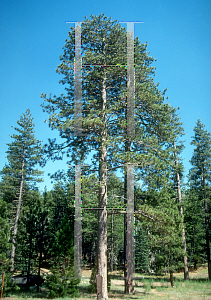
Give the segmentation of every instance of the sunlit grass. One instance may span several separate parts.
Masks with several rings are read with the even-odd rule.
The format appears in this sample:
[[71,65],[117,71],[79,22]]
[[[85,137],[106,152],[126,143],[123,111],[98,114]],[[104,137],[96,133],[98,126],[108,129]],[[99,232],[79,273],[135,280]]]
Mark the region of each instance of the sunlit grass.
[[[136,274],[137,277],[141,277],[141,280],[134,280],[134,285],[135,295],[124,295],[124,280],[116,277],[123,277],[123,272],[113,272],[111,282],[111,289],[109,293],[109,299],[121,300],[132,299],[136,300],[140,299],[153,300],[167,299],[194,300],[211,300],[211,282],[208,281],[207,267],[205,266],[200,268],[196,271],[190,272],[190,281],[184,281],[183,277],[183,273],[174,274],[175,282],[175,287],[172,288],[170,284],[169,276],[152,276],[141,274]],[[22,292],[14,295],[10,295],[8,299],[12,300],[16,299],[21,300],[31,299],[36,300],[46,299],[46,293],[37,293],[35,288],[30,292]],[[79,299],[83,300],[88,299],[95,299],[97,295],[89,293],[89,279],[83,277],[79,285],[80,297]],[[89,277],[91,275],[91,271],[87,271],[82,275],[85,277]],[[67,297],[63,298],[57,298],[57,300],[65,300],[76,299],[74,298]]]
[[[135,295],[124,295],[124,280],[115,279],[115,275],[119,277],[123,276],[123,272],[113,272],[112,275],[111,286],[111,290],[109,294],[109,299],[114,299],[118,300],[123,299],[145,299],[149,300],[164,299],[180,299],[182,300],[197,299],[211,300],[211,282],[208,281],[207,271],[207,267],[205,266],[200,268],[196,271],[190,272],[190,281],[184,281],[183,277],[183,273],[174,274],[175,281],[174,282],[175,285],[172,289],[169,278],[169,275],[165,276],[151,276],[139,274],[136,274],[137,277],[141,277],[141,280],[134,280],[134,285]],[[86,299],[92,299],[93,297],[88,298],[88,294]]]

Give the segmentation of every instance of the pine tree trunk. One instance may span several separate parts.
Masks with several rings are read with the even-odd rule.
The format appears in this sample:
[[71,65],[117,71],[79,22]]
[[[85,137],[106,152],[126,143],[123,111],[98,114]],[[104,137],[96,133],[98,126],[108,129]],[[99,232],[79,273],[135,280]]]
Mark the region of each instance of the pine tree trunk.
[[193,228],[192,226],[193,231],[192,236],[194,237],[193,240],[193,254],[194,266],[194,270],[197,270],[197,263],[196,254],[196,250],[195,235],[195,223],[193,219]]
[[127,248],[126,246],[127,251],[126,255],[127,265],[127,294],[134,294],[133,278],[134,272],[134,167],[128,164],[127,169]]
[[[203,180],[204,198],[204,203],[205,219],[206,237],[206,251],[207,255],[208,269],[208,279],[211,280],[211,268],[210,251],[210,241],[209,230],[209,226],[208,209],[208,203],[206,197],[206,185],[204,176],[203,175]],[[204,173],[204,170],[203,171]]]
[[[93,247],[93,243],[91,243],[90,256],[90,270],[92,270],[92,259]],[[93,235],[92,236],[93,238]]]
[[[127,106],[125,118],[127,120],[126,135],[125,152],[131,152],[131,142],[133,141],[135,134],[135,123],[134,114],[135,110],[134,103],[134,90],[135,86],[134,73],[134,31],[129,26],[127,29]],[[127,186],[125,186],[125,191],[127,188],[127,193],[125,193],[127,200],[127,236],[124,237],[127,238],[127,243],[125,243],[126,249],[127,249],[126,253],[127,271],[125,269],[125,273],[127,273],[125,281],[125,290],[126,294],[133,294],[134,292],[133,282],[134,262],[133,238],[134,226],[134,189],[133,176],[131,176],[131,165],[128,171],[127,168]]]
[[[38,277],[37,292],[39,292],[41,283],[40,281],[41,269],[42,262],[43,246],[43,241],[44,225],[44,212],[43,210],[42,216],[42,220],[41,235],[39,249],[39,258],[38,273]],[[45,203],[44,206],[45,208]]]
[[194,270],[197,270],[197,261],[194,257]]
[[32,253],[33,249],[31,248],[33,248],[32,241],[33,237],[32,234],[33,236],[32,228],[33,224],[31,222],[29,225],[29,254],[28,259],[27,274],[27,290],[29,290],[30,283],[29,281],[30,275],[31,265]]
[[185,253],[183,257],[184,261],[184,280],[189,280],[189,276],[188,263],[186,252],[186,241],[185,234],[184,223],[183,226],[182,235],[183,247],[184,253]]
[[110,216],[112,217],[111,230],[111,272],[113,272],[113,214]]
[[[130,165],[130,168],[125,168],[125,173],[124,192],[125,204],[127,207],[127,214],[125,214],[124,222],[125,220],[124,229],[124,267],[125,289],[125,294],[134,294],[133,278],[134,266],[134,251],[133,247],[134,239],[133,241],[134,229],[134,216],[134,186],[133,177],[132,172],[133,174],[133,167],[132,169]],[[126,143],[126,147],[127,151],[125,152],[131,151],[131,143],[130,141]]]
[[18,223],[19,218],[20,214],[21,205],[22,195],[23,188],[24,174],[25,155],[25,144],[24,142],[23,157],[22,164],[21,175],[21,179],[19,193],[18,203],[17,208],[15,220],[13,233],[12,242],[11,259],[11,266],[10,271],[13,275],[14,270],[14,266],[15,250],[15,241],[17,233]]
[[[176,174],[177,182],[177,191],[179,204],[180,208],[179,207],[181,218],[182,216],[182,235],[183,249],[184,253],[183,257],[184,263],[184,280],[189,280],[189,277],[188,264],[186,252],[187,252],[186,243],[185,231],[184,224],[184,217],[182,203],[181,191],[180,180],[180,176],[178,172],[178,170]],[[178,166],[177,152],[175,152],[175,165]],[[176,151],[176,145],[174,140],[174,148]]]
[[[125,294],[128,294],[129,292],[129,284],[127,278],[127,260],[126,256],[127,240],[127,214],[124,214],[124,270],[125,290]],[[124,184],[124,204],[126,208],[127,206],[127,167],[125,167]],[[126,141],[125,146],[125,152],[130,152],[131,150],[131,145],[129,141]]]
[[102,131],[101,136],[101,140],[99,154],[99,179],[100,185],[99,189],[98,224],[98,249],[97,253],[98,257],[97,263],[98,269],[98,275],[102,276],[102,300],[108,300],[107,281],[107,208],[106,210],[107,202],[107,155],[106,136],[107,134],[106,129],[107,117],[104,111],[106,108],[106,78],[103,79],[102,86],[102,112],[103,116],[102,117],[104,125],[104,129]]
[[[127,224],[127,216],[125,212],[124,217],[124,274],[125,288],[124,293],[126,294],[128,289],[127,282],[127,274],[126,257],[126,240]],[[127,205],[127,176],[126,167],[125,167],[124,184],[124,202],[125,208]]]
[[63,286],[66,287],[65,271],[66,262],[66,258],[64,255],[63,264],[62,272],[63,276],[63,281],[62,279],[63,283]]
[[174,280],[173,273],[174,272],[170,271],[170,277],[171,287],[174,287]]
[[208,204],[206,199],[205,201],[205,218],[206,234],[206,246],[207,252],[206,250],[207,254],[208,268],[208,279],[211,280],[211,268],[210,251],[210,243],[209,238],[210,240],[209,233],[209,227],[208,210]]
[[40,283],[41,270],[42,258],[42,246],[41,246],[39,254],[39,260],[38,273],[38,277],[37,292],[41,291],[40,290],[41,281]]

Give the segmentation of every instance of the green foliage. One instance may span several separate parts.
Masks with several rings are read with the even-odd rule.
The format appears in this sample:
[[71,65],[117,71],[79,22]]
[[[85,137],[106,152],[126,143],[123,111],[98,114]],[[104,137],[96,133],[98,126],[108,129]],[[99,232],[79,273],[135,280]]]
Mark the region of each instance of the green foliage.
[[[148,55],[147,44],[143,44],[136,38],[134,42],[135,48],[135,66],[136,70],[135,83],[136,94],[135,111],[135,117],[136,131],[131,151],[125,151],[124,144],[130,140],[125,136],[127,125],[126,119],[127,111],[127,68],[121,67],[110,67],[106,68],[86,66],[82,67],[82,90],[84,91],[82,101],[82,126],[86,139],[74,135],[74,63],[75,31],[71,26],[69,34],[69,38],[66,42],[63,54],[60,58],[61,62],[56,72],[64,76],[60,82],[65,86],[66,95],[62,94],[59,96],[47,97],[46,93],[41,96],[44,100],[42,107],[49,115],[48,123],[50,128],[59,130],[63,143],[59,143],[51,139],[46,147],[46,155],[54,159],[61,159],[66,152],[72,163],[82,162],[90,152],[93,158],[90,170],[97,165],[99,158],[97,152],[102,149],[101,141],[102,137],[102,132],[106,132],[106,140],[103,145],[107,147],[107,161],[110,166],[115,166],[130,162],[139,163],[145,169],[146,175],[149,168],[162,170],[164,162],[168,154],[165,150],[167,142],[177,134],[183,130],[180,122],[176,120],[175,109],[164,103],[164,93],[159,90],[153,79],[155,72],[151,65],[154,59]],[[108,65],[127,64],[127,32],[121,25],[103,15],[91,16],[90,21],[86,18],[81,27],[82,45],[82,65]],[[102,109],[102,84],[105,80],[106,98],[105,108]],[[106,115],[106,124],[103,119],[102,115]]]
[[[48,123],[50,128],[58,130],[62,139],[61,143],[53,139],[45,146],[45,154],[53,159],[62,159],[65,152],[70,163],[83,163],[88,155],[92,154],[92,165],[87,169],[83,169],[82,184],[82,194],[83,208],[97,208],[100,182],[95,174],[89,174],[99,170],[102,154],[106,154],[104,160],[108,174],[105,184],[108,192],[107,207],[126,207],[126,190],[124,184],[113,172],[113,168],[121,166],[125,168],[126,163],[135,163],[135,181],[141,185],[135,185],[135,210],[140,212],[136,216],[136,270],[143,272],[153,270],[159,273],[176,271],[182,264],[181,218],[179,214],[176,192],[174,188],[176,170],[182,175],[182,162],[175,166],[173,141],[177,142],[177,152],[181,153],[183,146],[179,139],[183,132],[183,128],[174,108],[164,102],[165,91],[160,91],[154,81],[155,69],[152,65],[154,61],[147,51],[147,46],[136,38],[134,42],[135,52],[135,88],[136,92],[135,107],[135,137],[127,137],[127,68],[118,66],[127,64],[127,32],[121,25],[101,14],[85,20],[81,25],[82,47],[82,91],[82,126],[86,137],[74,136],[74,81],[75,29],[71,28],[57,72],[63,76],[61,82],[65,87],[66,95],[54,96],[42,94],[44,101],[42,107],[49,115]],[[29,109],[21,117],[15,130],[17,134],[12,135],[13,142],[8,145],[8,161],[1,173],[2,179],[0,187],[3,200],[0,200],[0,267],[4,269],[7,264],[7,258],[5,254],[8,249],[8,221],[5,202],[9,210],[16,207],[15,202],[20,188],[21,174],[24,179],[24,191],[16,245],[17,249],[16,265],[18,269],[29,274],[30,272],[39,273],[41,266],[51,269],[51,274],[47,278],[47,286],[50,290],[49,294],[50,298],[78,295],[77,284],[81,281],[69,278],[73,276],[74,205],[74,171],[70,168],[67,176],[61,173],[54,176],[55,182],[53,189],[49,192],[45,191],[42,196],[36,192],[35,183],[39,181],[40,172],[35,167],[42,159],[41,145],[34,135],[32,118]],[[196,138],[193,143],[197,148],[192,159],[193,168],[190,177],[191,187],[186,196],[187,200],[184,208],[190,257],[203,261],[205,247],[203,201],[205,192],[209,207],[210,201],[210,162],[208,137],[199,121],[196,130]],[[98,210],[82,210],[83,261],[92,263],[96,258],[98,218]],[[115,263],[120,268],[122,264],[124,241],[124,224],[123,215],[108,216],[108,264],[111,264],[111,253],[116,259]],[[96,292],[96,284],[97,264],[94,265],[90,282],[90,292]],[[207,185],[201,185],[202,173]],[[102,91],[106,91],[106,99],[102,100]],[[103,67],[99,65],[114,65],[115,67]],[[110,289],[110,279],[108,274],[108,286]]]
[[[82,211],[82,238],[83,256],[84,260],[89,261],[90,265],[94,263],[96,256],[98,229],[98,211],[94,208],[98,208],[98,181],[96,176],[93,174],[89,176],[82,176],[82,205],[84,209]],[[122,207],[123,203],[121,193],[123,190],[123,184],[121,180],[113,173],[109,173],[108,180],[108,207]],[[118,263],[117,259],[119,255],[119,253],[123,251],[123,235],[124,233],[123,228],[123,224],[124,220],[123,215],[113,215],[113,255],[115,259],[114,262],[114,266]],[[110,266],[111,259],[112,227],[112,217],[111,214],[108,218],[108,266]]]
[[80,279],[71,279],[69,278],[74,276],[74,274],[73,267],[67,266],[66,262],[65,264],[65,268],[63,274],[61,274],[60,270],[52,270],[52,274],[48,275],[46,279],[46,285],[50,291],[49,290],[48,297],[49,298],[53,299],[53,298],[70,296],[75,297],[79,296],[79,292],[77,286],[80,282]]
[[[123,260],[122,259],[124,248],[124,214],[118,214],[114,213],[113,215],[109,215],[108,218],[108,266],[112,267],[111,266],[112,260],[113,255],[113,269],[117,269],[117,266],[122,267]],[[121,209],[125,208],[124,201],[124,184],[122,179],[118,178],[116,174],[112,172],[109,172],[108,177],[108,202],[107,206],[111,208],[115,207]],[[117,212],[119,211],[114,209],[113,208],[113,212]],[[108,210],[108,213],[112,211],[112,210]],[[111,241],[113,237],[113,242]],[[113,248],[113,253],[111,252]]]
[[[200,188],[200,193],[204,192],[204,189],[206,189],[206,186],[210,184],[211,180],[211,153],[210,149],[211,143],[211,135],[205,128],[204,124],[202,124],[200,120],[198,120],[196,126],[194,127],[194,131],[195,135],[192,137],[192,141],[191,144],[194,145],[194,152],[192,157],[190,161],[192,166],[192,167],[189,174],[190,184],[191,187],[196,187]],[[202,179],[206,180],[203,183]]]
[[[174,272],[182,266],[182,257],[183,253],[181,236],[182,228],[181,216],[180,216],[177,203],[175,200],[174,195],[170,187],[161,189],[159,192],[151,194],[147,193],[145,200],[145,204],[139,205],[137,206],[137,210],[141,213],[135,217],[142,221],[143,226],[146,230],[148,234],[148,240],[150,248],[151,264],[150,268],[154,271],[159,274],[163,274],[165,272]],[[141,196],[143,197],[145,193]]]
[[13,226],[13,231],[11,234],[12,247],[11,256],[11,271],[14,271],[15,243],[18,230],[18,222],[21,210],[21,206],[24,207],[23,201],[23,190],[26,194],[27,191],[36,189],[36,182],[41,182],[40,176],[42,172],[35,168],[40,161],[42,154],[40,141],[35,138],[33,119],[29,109],[20,116],[20,120],[17,121],[18,127],[14,128],[16,133],[11,136],[12,142],[8,144],[7,157],[7,162],[0,174],[2,178],[1,187],[2,199],[8,204],[9,216],[11,221],[10,223],[11,229]]
[[[82,88],[83,92],[82,101],[82,128],[86,138],[74,135],[74,66],[75,32],[74,28],[70,28],[69,37],[64,47],[64,52],[61,58],[61,62],[56,71],[63,76],[61,82],[65,87],[66,95],[48,97],[45,93],[41,96],[44,100],[42,107],[49,114],[48,123],[50,128],[58,130],[62,139],[62,144],[51,139],[46,147],[46,154],[53,159],[61,159],[66,152],[71,163],[82,163],[86,158],[88,154],[92,155],[92,165],[89,169],[90,172],[99,165],[101,166],[102,155],[106,156],[103,160],[109,173],[111,168],[128,163],[135,163],[136,182],[141,179],[142,183],[142,191],[147,191],[149,198],[144,204],[144,210],[148,209],[152,215],[156,215],[156,220],[162,220],[156,225],[156,230],[150,225],[145,227],[150,230],[153,247],[163,248],[164,244],[173,257],[173,251],[180,252],[181,239],[178,235],[182,232],[179,227],[173,225],[177,224],[179,214],[174,192],[168,187],[172,187],[174,180],[171,173],[175,172],[173,142],[178,140],[183,133],[183,129],[174,108],[164,102],[165,91],[160,91],[154,81],[155,70],[152,66],[154,59],[148,55],[147,44],[142,44],[137,37],[134,42],[135,73],[135,88],[136,92],[135,107],[135,135],[132,139],[127,134],[127,68],[121,67],[102,68],[102,65],[127,65],[127,32],[120,24],[103,15],[98,16],[91,16],[90,21],[86,18],[81,27],[82,45]],[[125,197],[123,189],[108,184],[106,179],[108,194],[108,205],[113,202],[117,206],[123,207],[124,202],[113,201],[112,197],[121,196]],[[87,239],[94,239],[93,230],[89,234],[88,221],[83,229]],[[121,237],[118,249],[124,239],[119,230],[117,235]],[[141,200],[136,198],[136,207],[142,206]],[[111,247],[111,234],[108,240],[109,247]],[[90,219],[92,225],[95,219],[93,215]],[[103,91],[105,96],[106,100],[102,97]],[[162,253],[164,258],[167,253]],[[168,227],[165,232],[164,226]],[[89,219],[85,217],[84,222]],[[93,195],[91,198],[94,204]]]
[[19,222],[19,228],[16,240],[16,268],[22,272],[22,274],[30,274],[36,272],[38,253],[39,253],[40,231],[40,225],[42,221],[42,216],[41,212],[43,207],[41,201],[39,193],[36,191],[28,191],[28,193],[24,195],[24,199],[25,205],[23,206]]
[[206,250],[205,252],[206,246],[205,232],[204,219],[204,212],[200,201],[198,195],[198,189],[196,190],[191,189],[191,190],[186,191],[184,206],[184,220],[186,228],[187,248],[190,265],[196,269],[198,264],[199,265],[206,262]]
[[8,296],[13,295],[13,294],[18,292],[19,290],[20,292],[20,287],[15,284],[12,280],[11,278],[11,274],[9,273],[5,273],[4,279],[3,296]]
[[9,232],[8,215],[6,203],[1,198],[0,201],[0,271],[1,273],[7,271],[8,267],[8,263],[7,255],[6,255],[9,248],[8,237],[9,239]]
[[84,260],[89,261],[90,265],[94,263],[96,256],[97,241],[98,215],[98,211],[94,208],[98,208],[98,194],[97,196],[98,188],[98,183],[96,175],[92,174],[91,176],[82,176],[82,205],[84,209],[82,211],[82,245],[83,253],[82,253]]
[[12,142],[8,144],[7,157],[7,163],[1,172],[2,179],[3,181],[1,185],[2,190],[4,199],[8,202],[11,203],[16,196],[19,191],[20,184],[21,178],[21,174],[23,173],[26,188],[30,186],[33,189],[36,183],[42,181],[39,176],[44,172],[37,170],[36,165],[40,162],[42,155],[41,145],[40,141],[35,138],[33,118],[32,117],[29,109],[24,113],[20,116],[20,120],[17,121],[17,127],[13,127],[16,133],[11,136]]
[[[205,262],[205,260],[210,261],[210,253],[209,246],[211,234],[211,227],[209,221],[211,202],[211,134],[206,129],[199,119],[194,128],[194,135],[191,143],[194,147],[194,151],[191,160],[190,160],[192,167],[189,172],[189,183],[185,198],[185,221],[187,232],[188,252],[191,264],[194,264],[194,268],[197,268],[197,264]],[[210,271],[210,279],[211,277],[211,269]]]
[[47,285],[50,290],[48,297],[51,298],[58,297],[62,297],[70,295],[73,296],[78,296],[78,291],[77,286],[81,280],[77,279],[69,278],[74,276],[74,250],[73,246],[74,230],[73,225],[74,219],[73,208],[70,203],[68,197],[68,188],[59,181],[54,187],[52,192],[51,213],[51,228],[52,230],[51,235],[52,235],[50,251],[51,253],[50,259],[51,265],[51,270],[52,274],[47,277]]
[[95,264],[93,268],[92,269],[91,277],[89,283],[90,283],[89,290],[90,293],[95,293],[97,292],[96,283],[97,268],[97,264],[95,260]]
[[135,235],[135,268],[136,272],[138,272],[145,273],[149,271],[150,267],[150,244],[148,235],[146,229],[142,223],[135,222],[139,224],[136,224]]

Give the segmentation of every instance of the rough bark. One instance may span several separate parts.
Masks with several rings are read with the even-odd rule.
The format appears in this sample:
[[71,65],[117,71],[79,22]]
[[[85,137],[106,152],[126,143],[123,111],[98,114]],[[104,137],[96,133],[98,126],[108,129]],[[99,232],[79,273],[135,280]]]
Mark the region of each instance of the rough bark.
[[18,203],[17,207],[15,220],[13,233],[12,242],[11,259],[11,266],[10,271],[13,275],[14,270],[14,266],[15,252],[16,247],[15,246],[15,242],[17,234],[18,225],[18,221],[19,219],[21,206],[22,194],[23,188],[24,174],[25,156],[25,145],[24,143],[23,156],[22,162],[21,175],[20,187],[19,192]]
[[209,238],[210,240],[209,233],[209,227],[208,210],[208,204],[206,198],[205,200],[205,218],[206,234],[206,250],[207,254],[208,268],[208,279],[211,280],[211,268],[210,251],[210,243]]
[[[133,166],[128,166],[125,170],[124,194],[125,202],[125,206],[127,206],[127,214],[124,215],[124,222],[125,220],[124,229],[124,268],[125,288],[125,294],[134,294],[133,276],[134,270],[134,239],[133,235],[134,229],[134,189]],[[126,143],[126,147],[127,151],[131,151],[131,143],[130,141]]]
[[[124,214],[124,275],[125,287],[125,291],[124,289],[125,294],[128,294],[129,288],[127,277],[127,263],[126,256],[127,238],[127,214]],[[124,182],[124,206],[127,207],[127,167],[125,167]],[[125,146],[125,153],[129,151],[131,151],[131,143],[128,141],[126,141]]]
[[128,165],[127,168],[127,244],[126,248],[127,272],[127,288],[126,293],[129,294],[134,294],[133,276],[134,274],[134,169],[133,165]]
[[[182,218],[182,235],[183,249],[184,253],[183,257],[184,263],[184,280],[189,280],[189,276],[188,263],[186,252],[187,252],[186,243],[185,231],[184,224],[184,217],[182,203],[181,191],[180,178],[180,177],[178,170],[176,174],[177,184],[177,192],[178,196],[179,208],[180,214]],[[178,166],[177,152],[175,151],[175,165]],[[176,145],[174,140],[174,149],[176,150]]]
[[32,238],[33,240],[32,235],[33,235],[32,230],[32,224],[30,224],[29,227],[29,254],[28,259],[27,274],[27,285],[26,283],[27,290],[29,290],[30,282],[30,271],[31,267],[32,251],[33,251],[32,248],[33,247],[32,244]]
[[[127,243],[125,243],[126,249],[127,273],[125,269],[125,272],[127,275],[125,281],[125,294],[134,294],[133,280],[134,264],[133,238],[133,234],[134,228],[133,229],[134,217],[134,189],[133,178],[131,170],[131,165],[127,171],[127,187],[125,185],[125,189],[127,188],[127,194],[125,191],[125,195],[127,199],[127,236],[124,237],[127,238]],[[135,134],[134,103],[134,89],[135,85],[134,78],[134,32],[129,26],[127,29],[127,104],[126,117],[127,123],[126,134],[127,138],[126,139],[125,152],[131,152],[131,143],[133,139]]]
[[174,281],[173,272],[170,271],[170,277],[171,287],[174,287]]
[[[37,286],[37,292],[41,291],[40,290],[40,284],[41,284],[40,280],[41,270],[42,261],[43,249],[43,240],[44,224],[44,211],[42,214],[42,220],[41,235],[39,249],[39,259],[38,272],[38,276],[39,280]],[[45,206],[45,201],[44,203],[44,208]]]
[[[41,274],[41,270],[42,258],[42,246],[41,246],[39,254],[39,259],[38,274],[38,278],[40,279]],[[40,290],[40,284],[41,284],[40,280],[39,280],[37,286],[37,292],[41,291]]]
[[99,179],[100,185],[99,189],[98,224],[98,258],[97,263],[98,275],[102,276],[102,300],[108,300],[107,281],[107,208],[106,210],[107,202],[107,153],[106,138],[107,134],[106,129],[107,117],[105,112],[106,106],[106,78],[103,79],[102,86],[102,119],[104,124],[104,128],[101,133],[101,138],[99,154]]
[[112,215],[111,218],[112,216],[111,230],[111,272],[113,272],[113,213]]
[[[125,288],[124,293],[126,294],[128,289],[127,282],[127,278],[126,280],[127,275],[127,271],[126,267],[127,269],[126,262],[126,240],[127,224],[127,216],[128,215],[124,214],[124,274]],[[127,200],[126,202],[127,196],[127,176],[126,167],[125,167],[124,184],[124,204],[126,208],[127,204]]]
[[208,208],[208,204],[206,196],[206,184],[204,174],[204,165],[203,167],[203,175],[202,179],[203,185],[203,189],[204,205],[205,217],[205,221],[206,239],[206,250],[208,266],[208,279],[211,280],[211,268],[210,251],[210,242],[209,229],[209,225]]
[[[193,254],[194,266],[194,270],[197,270],[197,264],[198,262],[196,258],[196,247],[195,238],[193,240]],[[195,224],[194,219],[193,222],[193,237],[195,237]]]

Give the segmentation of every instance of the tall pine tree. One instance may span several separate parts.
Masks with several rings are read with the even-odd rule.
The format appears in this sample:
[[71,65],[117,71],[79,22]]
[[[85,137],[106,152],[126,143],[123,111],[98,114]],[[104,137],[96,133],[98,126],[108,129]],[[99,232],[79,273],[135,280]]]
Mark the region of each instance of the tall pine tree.
[[191,143],[194,147],[194,152],[190,161],[192,165],[189,173],[189,177],[190,191],[189,189],[190,201],[194,199],[190,205],[194,211],[194,213],[197,217],[195,224],[191,224],[196,231],[197,226],[196,222],[201,225],[200,231],[203,230],[206,243],[206,253],[208,265],[208,276],[211,281],[211,271],[210,248],[210,222],[209,217],[211,193],[211,135],[205,128],[204,124],[202,124],[200,120],[198,120],[194,129],[195,134]]
[[12,234],[11,267],[10,269],[13,274],[14,269],[15,247],[15,241],[18,229],[18,220],[19,220],[22,202],[23,192],[30,188],[35,189],[36,183],[41,181],[40,176],[43,173],[37,169],[36,166],[40,161],[42,153],[40,141],[35,138],[34,131],[34,125],[32,116],[29,109],[24,113],[20,116],[20,120],[17,121],[18,126],[13,129],[17,132],[11,136],[12,142],[8,144],[7,157],[7,162],[5,166],[1,172],[2,178],[2,183],[3,197],[12,207],[15,212],[14,220],[12,220],[13,225]]
[[[50,140],[46,151],[52,159],[61,159],[66,152],[73,164],[82,164],[87,155],[93,153],[92,165],[90,171],[98,170],[99,177],[98,248],[98,274],[103,277],[103,288],[102,295],[103,299],[107,299],[107,216],[107,174],[111,168],[115,168],[120,165],[124,166],[128,163],[139,163],[144,167],[152,166],[159,160],[157,156],[162,150],[162,142],[170,137],[172,132],[170,118],[172,110],[168,104],[164,104],[164,93],[159,90],[153,79],[154,69],[151,65],[154,59],[149,56],[146,49],[147,45],[141,43],[136,37],[134,44],[136,101],[135,105],[136,125],[135,139],[139,146],[134,146],[127,132],[127,31],[117,23],[103,15],[91,16],[90,21],[86,18],[81,27],[81,35],[79,35],[79,27],[71,28],[68,39],[64,47],[64,53],[61,57],[61,62],[56,71],[64,76],[60,83],[65,85],[66,95],[49,97],[45,94],[41,94],[44,101],[42,108],[50,115],[48,121],[50,128],[58,130],[64,142],[58,143],[54,140]],[[74,97],[77,93],[74,78],[74,67],[79,64],[82,68],[82,90],[81,109],[83,135],[77,134],[77,122],[74,118],[74,103]],[[75,61],[75,47],[76,37],[81,36],[82,61]],[[132,290],[132,280],[130,286],[128,290]]]

